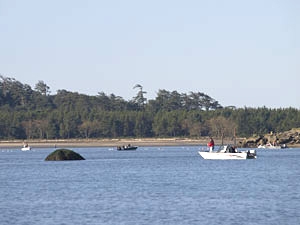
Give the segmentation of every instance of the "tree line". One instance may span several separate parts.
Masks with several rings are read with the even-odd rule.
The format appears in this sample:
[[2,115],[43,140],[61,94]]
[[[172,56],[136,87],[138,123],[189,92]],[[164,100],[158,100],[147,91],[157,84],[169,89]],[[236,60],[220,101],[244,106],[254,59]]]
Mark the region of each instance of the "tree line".
[[49,86],[40,80],[33,89],[28,85],[11,78],[0,76],[0,139],[56,139],[79,138],[109,138],[132,137],[189,137],[194,138],[210,135],[216,137],[246,137],[256,134],[264,134],[272,131],[277,132],[285,131],[295,127],[300,127],[300,110],[293,108],[270,109],[265,107],[259,108],[249,108],[223,107],[213,98],[201,92],[179,93],[175,91],[159,90],[155,99],[147,100],[143,87],[139,84],[133,87],[138,93],[128,102],[121,97],[113,94],[108,95],[100,91],[95,97],[65,90],[58,90],[56,94],[51,95]]

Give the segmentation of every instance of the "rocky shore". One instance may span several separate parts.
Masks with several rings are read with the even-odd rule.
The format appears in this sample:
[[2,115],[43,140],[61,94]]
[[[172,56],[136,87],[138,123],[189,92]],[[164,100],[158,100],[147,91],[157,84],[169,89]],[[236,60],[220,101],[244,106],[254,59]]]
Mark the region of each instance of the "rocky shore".
[[[187,146],[192,145],[197,146],[206,146],[209,140],[209,137],[203,137],[199,138],[192,139],[188,138],[135,138],[113,139],[68,139],[46,140],[6,140],[0,141],[0,148],[20,148],[23,146],[24,142],[29,144],[29,146],[36,148],[60,148],[83,147],[110,147],[125,146],[129,144],[133,146]],[[236,143],[238,147],[245,147],[256,148],[259,144],[273,143],[274,141],[278,144],[285,144],[289,147],[300,147],[300,128],[296,128],[286,132],[278,133],[272,133],[264,135],[255,135],[249,138],[237,138]],[[223,144],[234,144],[232,139],[227,139],[223,140]],[[219,139],[214,139],[216,145],[221,145],[221,140]]]
[[255,135],[242,141],[241,146],[244,147],[256,147],[260,145],[264,145],[269,143],[273,145],[286,145],[289,147],[300,147],[300,128],[294,128],[290,130],[285,132],[275,133],[272,132],[268,134],[262,135]]

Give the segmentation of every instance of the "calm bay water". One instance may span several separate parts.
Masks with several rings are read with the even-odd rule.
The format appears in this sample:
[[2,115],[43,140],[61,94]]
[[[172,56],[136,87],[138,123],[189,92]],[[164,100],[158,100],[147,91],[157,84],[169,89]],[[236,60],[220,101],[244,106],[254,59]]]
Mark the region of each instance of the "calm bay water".
[[0,149],[0,225],[24,225],[95,224],[116,225],[120,224],[129,225],[194,224],[210,225],[214,224],[259,225],[300,225],[300,149],[276,150],[258,150],[258,158],[254,160],[226,161],[203,160],[197,152],[202,147],[141,147],[134,151],[121,152],[107,148],[75,148],[71,149],[86,157],[85,161],[44,162],[44,158],[55,149],[35,149],[29,152],[24,152],[14,149]]

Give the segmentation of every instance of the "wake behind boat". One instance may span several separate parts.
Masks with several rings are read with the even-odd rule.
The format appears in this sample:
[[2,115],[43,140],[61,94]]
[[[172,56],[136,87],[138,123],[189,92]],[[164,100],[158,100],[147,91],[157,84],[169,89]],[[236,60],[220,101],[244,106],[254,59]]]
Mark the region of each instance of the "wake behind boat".
[[225,146],[220,146],[220,148],[218,151],[200,152],[202,151],[197,152],[205,159],[225,160],[234,159],[256,159],[256,150],[241,151],[237,151],[233,146],[229,145],[223,145]]

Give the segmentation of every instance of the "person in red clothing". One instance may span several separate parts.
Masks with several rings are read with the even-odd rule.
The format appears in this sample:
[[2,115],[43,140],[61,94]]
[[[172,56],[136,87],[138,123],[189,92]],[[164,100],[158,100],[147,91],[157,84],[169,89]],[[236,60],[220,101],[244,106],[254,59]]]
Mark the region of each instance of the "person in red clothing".
[[209,147],[209,151],[212,152],[214,149],[214,141],[210,136],[210,140],[207,145]]

